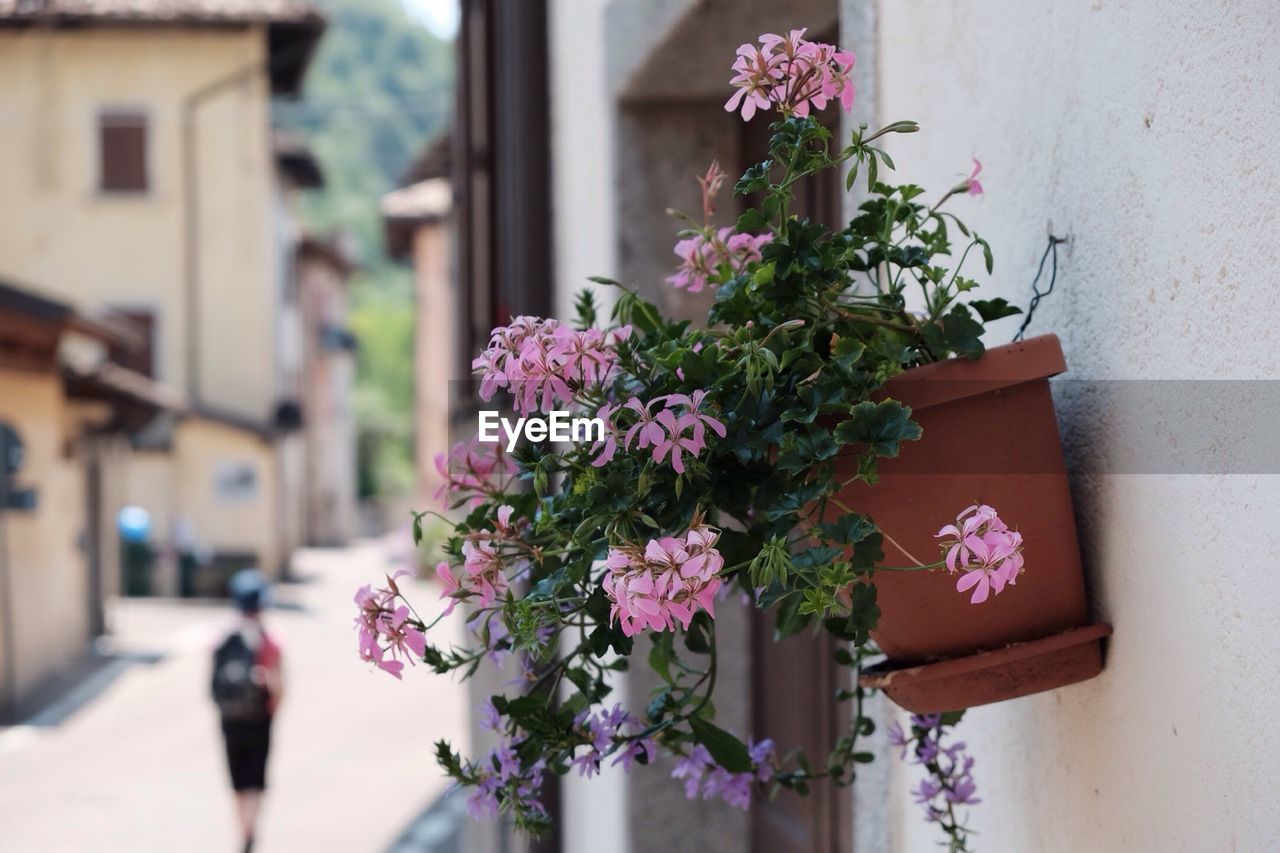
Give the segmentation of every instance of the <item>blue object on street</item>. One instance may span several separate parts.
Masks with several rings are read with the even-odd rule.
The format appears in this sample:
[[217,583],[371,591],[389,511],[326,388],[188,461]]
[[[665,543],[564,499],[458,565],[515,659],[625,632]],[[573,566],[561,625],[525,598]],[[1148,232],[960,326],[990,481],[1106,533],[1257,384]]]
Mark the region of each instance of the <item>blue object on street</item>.
[[120,510],[117,519],[117,525],[120,536],[125,542],[142,543],[148,541],[150,535],[151,525],[150,515],[145,509],[135,506],[128,506]]

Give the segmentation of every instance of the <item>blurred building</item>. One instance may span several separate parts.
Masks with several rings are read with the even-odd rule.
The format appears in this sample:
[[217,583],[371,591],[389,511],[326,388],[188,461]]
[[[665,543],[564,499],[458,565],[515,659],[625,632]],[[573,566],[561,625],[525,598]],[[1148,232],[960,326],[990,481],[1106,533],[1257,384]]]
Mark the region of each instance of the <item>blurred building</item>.
[[[136,373],[184,390],[186,408],[182,415],[160,417],[133,435],[129,457],[113,471],[121,501],[150,511],[155,539],[169,554],[201,552],[215,568],[197,592],[216,592],[217,579],[239,565],[255,564],[274,574],[284,569],[291,549],[308,540],[338,542],[351,532],[350,507],[339,494],[350,484],[351,428],[346,412],[350,343],[344,336],[341,281],[347,265],[305,244],[292,212],[292,195],[323,180],[312,156],[296,142],[271,134],[270,98],[296,94],[325,22],[303,0],[21,0],[0,3],[0,112],[9,117],[1,124],[0,273],[112,309],[132,322],[145,342],[116,360]],[[155,574],[152,592],[191,591],[177,570]],[[332,462],[313,469],[307,461],[322,457]]]
[[120,319],[92,315],[45,292],[0,282],[0,718],[8,715],[52,676],[86,655],[90,641],[104,631],[104,600],[120,574],[114,528],[119,495],[112,495],[107,473],[127,455],[129,433],[164,412],[182,411],[182,397],[108,360],[111,350],[133,350],[144,342]]
[[341,239],[321,239],[307,235],[298,245],[295,276],[302,340],[302,365],[299,388],[303,422],[302,434],[304,453],[302,492],[304,496],[303,539],[307,545],[345,545],[356,533],[356,428],[352,396],[354,388],[356,339],[348,325],[348,280],[354,269],[353,253]]
[[452,140],[447,134],[432,142],[412,165],[395,190],[385,195],[381,203],[388,254],[395,260],[410,264],[414,270],[416,307],[415,364],[415,459],[418,489],[428,497],[442,484],[433,460],[435,453],[447,450],[450,444],[451,380],[459,377],[463,356],[460,329],[463,323],[453,281],[454,230],[451,217],[453,204],[450,168]]

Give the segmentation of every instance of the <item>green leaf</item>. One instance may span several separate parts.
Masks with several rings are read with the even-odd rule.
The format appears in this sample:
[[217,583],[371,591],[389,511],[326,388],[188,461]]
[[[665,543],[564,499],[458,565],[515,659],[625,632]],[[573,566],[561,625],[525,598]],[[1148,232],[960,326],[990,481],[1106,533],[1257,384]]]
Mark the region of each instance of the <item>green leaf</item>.
[[845,181],[845,188],[846,192],[851,191],[859,172],[859,164],[856,160],[849,169]]
[[807,626],[810,621],[809,616],[801,612],[801,607],[804,602],[802,596],[796,591],[792,591],[784,597],[778,600],[774,638],[775,642],[796,634]]
[[580,291],[575,299],[575,314],[577,318],[577,325],[579,329],[588,329],[594,326],[597,320],[597,309],[592,291],[585,289]]
[[891,399],[878,402],[864,401],[854,406],[850,412],[850,418],[837,426],[834,433],[837,440],[845,444],[860,444],[869,446],[876,456],[892,458],[898,456],[900,441],[919,439],[922,433],[921,427],[910,419],[911,408]]
[[947,315],[936,322],[923,326],[920,333],[935,355],[942,356],[949,352],[954,352],[966,358],[975,359],[982,355],[985,346],[981,343],[982,325],[973,319],[964,305],[955,305]]
[[684,641],[686,648],[693,653],[702,654],[708,654],[711,650],[711,629],[710,619],[705,611],[700,611],[691,621],[689,629],[685,632]]
[[776,266],[776,262],[769,262],[759,266],[755,272],[752,279],[755,284],[762,287],[772,284],[775,278]]
[[840,337],[832,351],[833,359],[843,367],[848,368],[860,360],[866,351],[866,345],[860,340],[854,337]]
[[648,659],[649,666],[668,684],[675,685],[670,672],[670,665],[674,654],[672,647],[672,634],[667,632],[653,634],[653,644]]
[[850,513],[842,516],[834,522],[824,523],[817,527],[828,539],[845,544],[852,544],[860,542],[876,531],[876,527],[869,517],[854,513]]
[[734,194],[745,195],[762,190],[769,186],[768,174],[772,166],[772,160],[765,160],[748,168],[734,186]]
[[873,583],[855,583],[850,588],[851,611],[847,626],[847,632],[853,635],[853,641],[860,645],[868,641],[870,632],[876,628],[881,612],[878,606],[876,588]]
[[738,219],[735,228],[739,233],[746,233],[764,229],[769,223],[762,212],[755,208],[748,208]]
[[982,319],[985,324],[1005,317],[1021,314],[1022,310],[1018,307],[1010,304],[1004,298],[995,298],[990,300],[971,300],[968,305],[975,310]]
[[706,748],[708,752],[718,765],[731,773],[744,773],[752,771],[753,765],[747,747],[741,740],[710,722],[699,717],[693,717],[689,721],[695,740]]

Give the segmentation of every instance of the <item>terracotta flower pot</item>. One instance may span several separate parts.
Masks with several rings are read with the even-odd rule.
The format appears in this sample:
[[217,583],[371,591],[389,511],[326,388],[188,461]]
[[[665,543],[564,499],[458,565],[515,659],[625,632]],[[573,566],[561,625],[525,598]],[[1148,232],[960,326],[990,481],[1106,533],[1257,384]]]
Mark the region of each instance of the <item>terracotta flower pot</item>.
[[[846,488],[840,501],[868,516],[914,556],[926,564],[940,558],[937,530],[975,502],[992,505],[1024,541],[1025,569],[1015,584],[975,606],[945,569],[926,572],[880,572],[875,575],[881,617],[874,638],[890,660],[861,674],[861,684],[882,689],[899,705],[917,713],[940,712],[1017,697],[1088,679],[1102,670],[1101,638],[1111,632],[1108,625],[1090,625],[1072,506],[1048,378],[1067,369],[1057,337],[1050,335],[988,350],[979,361],[953,360],[912,369],[888,382],[883,394],[910,405],[923,433],[921,440],[904,444],[899,458],[881,460],[879,483]],[[912,560],[886,539],[884,565],[910,565]]]

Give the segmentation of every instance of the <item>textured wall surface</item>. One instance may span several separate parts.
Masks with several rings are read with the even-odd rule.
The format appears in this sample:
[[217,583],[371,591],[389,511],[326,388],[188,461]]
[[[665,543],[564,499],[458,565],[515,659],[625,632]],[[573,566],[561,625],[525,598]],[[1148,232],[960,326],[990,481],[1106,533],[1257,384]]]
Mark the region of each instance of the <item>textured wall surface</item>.
[[[0,666],[12,667],[14,696],[5,696],[6,678],[0,674],[0,703],[21,700],[44,680],[84,655],[90,638],[87,575],[84,558],[76,546],[85,526],[84,478],[74,459],[66,455],[69,414],[59,379],[55,374],[6,368],[0,368],[0,420],[16,430],[25,446],[23,465],[14,478],[15,487],[36,489],[36,505],[32,511],[7,511],[0,515],[0,569],[8,574],[7,602],[0,602],[0,621],[13,620],[0,635]],[[6,640],[11,640],[14,648],[5,648]]]
[[[1059,289],[1038,312],[1032,330],[1061,336],[1073,379],[1279,379],[1276,192],[1280,190],[1280,8],[1274,3],[1000,1],[977,6],[955,2],[879,3],[875,97],[880,120],[917,119],[923,132],[892,146],[901,174],[939,194],[969,172],[971,154],[983,160],[986,199],[958,199],[953,209],[990,239],[997,269],[985,291],[1024,304],[1048,228],[1071,240],[1060,255]],[[1280,478],[1264,470],[1238,476],[1170,474],[1153,465],[1128,474],[1076,474],[1073,486],[1094,609],[1116,626],[1104,674],[1090,683],[970,712],[961,733],[972,749],[984,802],[972,812],[980,849],[991,851],[1187,851],[1275,849],[1280,813],[1274,790],[1280,747],[1267,731],[1280,690],[1280,587],[1274,580],[1275,524],[1280,515]],[[1166,441],[1165,460],[1177,461],[1179,449],[1160,423],[1143,421],[1143,412],[1106,412],[1086,395],[1063,395],[1059,411],[1071,463],[1127,441]],[[906,793],[916,774],[898,767],[879,818],[886,846],[902,851],[931,850],[933,835]],[[1017,326],[1006,319],[989,334],[989,344],[1005,343]],[[1276,428],[1270,423],[1241,418],[1240,433]],[[1034,565],[1015,592],[1034,595]]]

